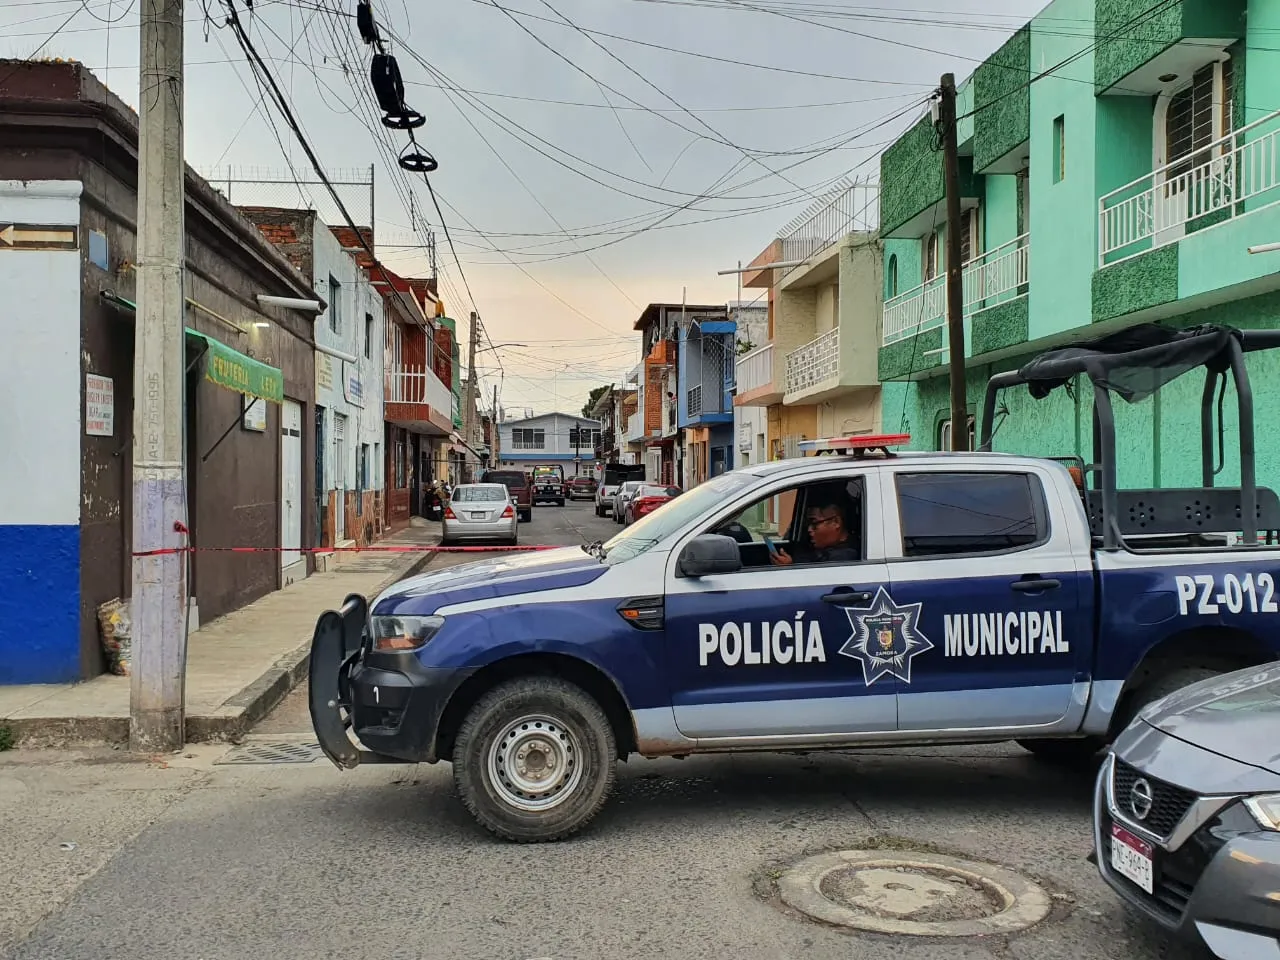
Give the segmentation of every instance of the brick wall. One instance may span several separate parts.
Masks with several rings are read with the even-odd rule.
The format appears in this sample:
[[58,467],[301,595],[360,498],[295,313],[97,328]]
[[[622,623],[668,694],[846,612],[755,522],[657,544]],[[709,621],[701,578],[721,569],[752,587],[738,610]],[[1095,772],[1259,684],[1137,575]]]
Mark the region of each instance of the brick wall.
[[236,208],[258,228],[259,232],[271,243],[308,279],[313,275],[312,233],[315,215],[311,212],[270,207],[252,206],[243,206]]

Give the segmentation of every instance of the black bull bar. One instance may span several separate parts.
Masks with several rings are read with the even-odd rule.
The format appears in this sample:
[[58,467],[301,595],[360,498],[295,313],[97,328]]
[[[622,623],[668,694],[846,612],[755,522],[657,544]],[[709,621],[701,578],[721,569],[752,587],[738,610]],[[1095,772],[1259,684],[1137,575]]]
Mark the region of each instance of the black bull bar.
[[363,749],[352,740],[349,734],[352,723],[349,673],[362,655],[368,633],[369,601],[360,594],[349,594],[338,611],[327,610],[317,619],[309,654],[309,707],[313,728],[322,752],[340,769],[351,769],[363,763],[400,763],[404,762]]

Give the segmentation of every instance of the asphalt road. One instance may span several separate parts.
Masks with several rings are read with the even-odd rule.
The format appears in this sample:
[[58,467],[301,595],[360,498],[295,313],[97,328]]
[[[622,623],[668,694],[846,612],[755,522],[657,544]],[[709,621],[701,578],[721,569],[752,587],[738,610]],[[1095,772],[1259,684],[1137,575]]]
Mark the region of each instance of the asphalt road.
[[[18,863],[51,864],[46,918],[11,951],[18,960],[130,958],[141,960],[352,957],[500,960],[625,960],[719,958],[738,960],[869,960],[890,954],[910,960],[1187,960],[1197,956],[1126,913],[1088,864],[1090,770],[1060,771],[1005,746],[631,761],[621,767],[616,795],[585,835],[554,845],[521,846],[495,841],[476,827],[455,799],[447,765],[367,767],[341,773],[325,762],[248,766],[218,765],[224,747],[201,747],[167,765],[0,765],[0,788],[19,770],[24,821],[14,823]],[[813,852],[868,846],[933,849],[997,862],[1037,880],[1055,896],[1051,917],[1016,937],[946,940],[847,933],[790,915],[770,897],[771,882],[786,863]],[[538,508],[522,542],[575,543],[617,530],[581,505]],[[307,712],[295,695],[260,727],[260,740],[305,742]],[[22,907],[21,868],[10,881]],[[80,844],[58,853],[57,840]]]

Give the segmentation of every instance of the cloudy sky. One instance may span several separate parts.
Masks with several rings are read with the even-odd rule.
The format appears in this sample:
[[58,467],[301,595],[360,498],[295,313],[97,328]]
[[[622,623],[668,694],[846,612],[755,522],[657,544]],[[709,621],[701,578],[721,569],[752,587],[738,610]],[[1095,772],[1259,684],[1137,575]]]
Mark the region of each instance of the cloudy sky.
[[[917,117],[944,70],[961,79],[1043,6],[1043,0],[907,0],[908,6],[822,0],[374,0],[374,11],[405,80],[407,104],[429,118],[418,139],[441,164],[431,178],[452,242],[450,246],[421,175],[403,173],[395,162],[408,137],[380,125],[368,78],[371,49],[359,41],[352,0],[253,0],[232,0],[325,167],[335,179],[360,179],[374,165],[377,246],[388,266],[410,275],[428,275],[424,236],[434,230],[443,294],[451,315],[463,319],[474,304],[486,328],[479,363],[487,398],[497,383],[507,411],[578,410],[590,386],[621,379],[640,360],[633,322],[648,301],[723,302],[737,297],[736,279],[716,274],[756,255],[784,225],[846,176],[876,176],[876,155]],[[227,0],[186,0],[186,159],[199,170],[229,171],[232,179],[310,177],[305,154],[268,103],[225,21]],[[88,65],[127,103],[138,104],[139,0],[0,0],[0,55],[74,58]],[[233,201],[298,204],[299,187],[232,183]],[[368,221],[368,187],[342,186],[339,193],[356,221]],[[305,198],[335,218],[321,187],[304,186]],[[1063,32],[1083,32],[1085,25],[1063,20]]]

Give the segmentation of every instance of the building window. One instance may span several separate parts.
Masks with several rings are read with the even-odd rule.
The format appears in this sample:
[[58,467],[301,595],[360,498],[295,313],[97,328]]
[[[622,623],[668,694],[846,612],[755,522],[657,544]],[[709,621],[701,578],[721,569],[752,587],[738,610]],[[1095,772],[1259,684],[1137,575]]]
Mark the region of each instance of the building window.
[[512,449],[539,450],[545,448],[545,429],[517,428],[512,430]]
[[372,345],[374,330],[374,319],[372,313],[365,313],[364,343],[364,357],[369,360],[372,355]]
[[923,239],[924,253],[924,282],[928,282],[936,277],[938,273],[939,234],[936,230]]
[[1059,183],[1064,179],[1065,173],[1065,115],[1059,115],[1053,122],[1053,183]]
[[979,235],[980,213],[977,208],[970,208],[962,211],[961,250],[961,263],[966,264],[981,252],[980,233]]
[[[939,451],[951,451],[952,432],[951,419],[943,420],[939,425],[938,446]],[[974,416],[968,416],[967,421],[968,440],[967,449],[972,452],[975,448],[976,426]]]
[[886,299],[894,297],[898,294],[898,260],[895,253],[889,257],[886,273]]
[[1205,65],[1196,71],[1189,82],[1170,96],[1164,104],[1163,127],[1156,130],[1157,142],[1162,144],[1163,153],[1162,164],[1177,164],[1167,172],[1167,178],[1173,178],[1208,160],[1208,155],[1198,155],[1215,141],[1230,133],[1232,125],[1232,101],[1233,67],[1231,59]]
[[328,295],[329,325],[332,332],[340,333],[342,329],[342,319],[341,300],[342,296],[341,285],[331,274],[328,279]]
[[995,553],[1031,547],[1047,538],[1047,530],[1043,520],[1043,493],[1037,477],[1023,473],[984,473],[953,473],[897,474],[896,482],[901,522],[903,556],[911,558],[935,556]]

